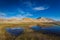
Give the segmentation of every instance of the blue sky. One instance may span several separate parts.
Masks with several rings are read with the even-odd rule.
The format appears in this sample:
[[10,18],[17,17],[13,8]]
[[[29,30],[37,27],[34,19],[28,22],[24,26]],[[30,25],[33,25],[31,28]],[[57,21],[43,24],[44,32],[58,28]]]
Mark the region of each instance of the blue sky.
[[60,20],[60,0],[0,0],[0,18],[33,18],[44,17],[53,19],[58,20]]

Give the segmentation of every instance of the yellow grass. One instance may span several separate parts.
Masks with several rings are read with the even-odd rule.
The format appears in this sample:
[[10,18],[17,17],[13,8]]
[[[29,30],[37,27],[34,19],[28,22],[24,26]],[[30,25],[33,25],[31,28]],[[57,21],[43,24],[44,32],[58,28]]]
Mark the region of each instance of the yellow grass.
[[35,32],[29,29],[29,26],[32,25],[32,26],[35,25],[39,24],[41,26],[45,26],[45,27],[47,26],[45,25],[50,26],[55,24],[49,24],[47,25],[48,24],[39,23],[35,23],[31,22],[33,23],[23,23],[15,24],[11,24],[3,23],[5,24],[0,24],[0,40],[13,40],[14,36],[13,38],[9,33],[6,32],[5,28],[6,28],[10,27],[8,28],[20,27],[24,28],[25,30],[23,34],[18,36],[15,40],[60,40],[60,37],[56,36],[49,35],[40,33],[41,32]]

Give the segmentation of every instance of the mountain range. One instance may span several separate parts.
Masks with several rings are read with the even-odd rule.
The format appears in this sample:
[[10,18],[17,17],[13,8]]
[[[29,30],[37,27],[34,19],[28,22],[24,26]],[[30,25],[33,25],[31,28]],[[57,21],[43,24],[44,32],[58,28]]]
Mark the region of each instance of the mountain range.
[[36,19],[30,18],[21,18],[23,19],[17,18],[9,18],[11,19],[0,18],[0,22],[3,23],[15,23],[26,22],[55,22],[55,20],[48,18],[40,17]]

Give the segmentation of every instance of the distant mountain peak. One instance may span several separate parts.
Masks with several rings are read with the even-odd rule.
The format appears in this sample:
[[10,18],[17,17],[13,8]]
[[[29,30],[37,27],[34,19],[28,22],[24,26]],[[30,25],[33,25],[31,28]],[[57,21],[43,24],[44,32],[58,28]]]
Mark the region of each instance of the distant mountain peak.
[[43,17],[39,17],[36,19],[41,19]]
[[46,17],[39,17],[36,19],[44,19]]
[[36,18],[42,22],[54,22],[55,20],[48,18],[42,17],[38,17],[40,18]]

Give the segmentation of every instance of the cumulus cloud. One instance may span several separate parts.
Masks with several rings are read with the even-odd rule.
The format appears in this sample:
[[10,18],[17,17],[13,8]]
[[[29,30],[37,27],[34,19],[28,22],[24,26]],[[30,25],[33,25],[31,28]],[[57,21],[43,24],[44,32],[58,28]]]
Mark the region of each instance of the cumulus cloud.
[[36,7],[32,9],[34,10],[45,10],[49,8],[50,7],[39,6],[41,7]]

